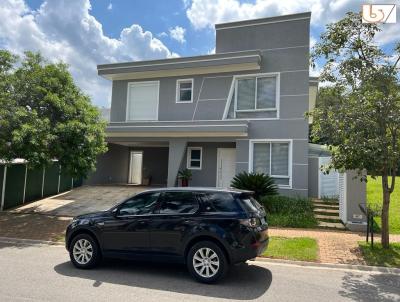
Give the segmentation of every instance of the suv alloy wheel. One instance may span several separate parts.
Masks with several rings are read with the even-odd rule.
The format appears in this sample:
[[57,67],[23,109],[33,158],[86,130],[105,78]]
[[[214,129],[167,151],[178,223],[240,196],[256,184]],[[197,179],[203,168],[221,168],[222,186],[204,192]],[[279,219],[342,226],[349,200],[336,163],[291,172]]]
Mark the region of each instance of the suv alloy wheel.
[[212,242],[208,241],[202,241],[192,246],[189,251],[187,257],[187,266],[189,271],[193,277],[200,281],[204,283],[212,283],[223,277],[227,273],[228,265],[226,257],[224,253],[219,246]]
[[70,258],[75,267],[84,269],[91,268],[97,265],[101,258],[99,248],[95,240],[90,235],[86,234],[80,234],[72,239],[69,249]]

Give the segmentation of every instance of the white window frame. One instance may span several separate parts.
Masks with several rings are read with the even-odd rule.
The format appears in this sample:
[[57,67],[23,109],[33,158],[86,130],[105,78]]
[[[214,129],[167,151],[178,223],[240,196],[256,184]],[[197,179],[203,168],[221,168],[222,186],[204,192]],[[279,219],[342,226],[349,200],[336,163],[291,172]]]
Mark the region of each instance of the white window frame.
[[[203,148],[201,147],[188,147],[187,150],[187,169],[194,170],[201,170],[202,168],[202,162]],[[200,150],[200,167],[192,167],[191,164],[192,159],[191,156],[191,151],[193,150]]]
[[[233,76],[230,90],[228,96],[223,116],[223,120],[276,120],[280,118],[280,72],[272,72],[270,73],[259,73],[255,74],[235,75]],[[276,95],[275,108],[260,109],[242,110],[237,110],[237,79],[254,78],[258,77],[260,78],[265,77],[276,77]],[[276,117],[258,118],[236,118],[236,112],[266,112],[269,111],[276,111]],[[228,118],[228,114],[230,106],[233,100],[234,104],[234,118]],[[233,94],[236,95],[234,99],[232,98]],[[256,101],[257,93],[255,96],[255,103]],[[257,89],[257,80],[256,85],[255,89]]]
[[[127,85],[126,109],[126,122],[137,121],[141,121],[139,122],[146,121],[158,121],[159,115],[159,105],[160,85],[160,81],[141,81],[139,82],[128,82]],[[157,84],[157,101],[156,114],[156,118],[151,120],[133,119],[129,119],[130,103],[130,99],[129,99],[131,87],[145,85],[155,85],[153,84]]]
[[[176,82],[176,103],[179,104],[189,103],[193,103],[193,95],[194,79],[192,78],[188,78],[190,79],[178,79]],[[180,98],[180,89],[181,91],[180,84],[183,83],[187,83],[190,82],[191,84],[191,100],[189,101],[181,101]],[[190,90],[186,88],[184,88],[182,89],[186,90]]]
[[[292,185],[293,179],[292,177],[293,173],[292,174],[293,166],[292,160],[293,154],[292,156],[293,148],[293,140],[291,139],[252,139],[250,140],[249,141],[249,164],[248,169],[249,173],[253,172],[253,166],[254,148],[254,144],[261,143],[268,143],[272,144],[275,143],[287,143],[289,144],[288,161],[288,175],[269,175],[270,177],[277,178],[288,178],[289,180],[289,184],[287,185],[278,185],[277,184],[278,188],[287,189],[292,189]],[[272,155],[272,152],[270,152],[270,169],[271,171],[272,163],[271,159]]]

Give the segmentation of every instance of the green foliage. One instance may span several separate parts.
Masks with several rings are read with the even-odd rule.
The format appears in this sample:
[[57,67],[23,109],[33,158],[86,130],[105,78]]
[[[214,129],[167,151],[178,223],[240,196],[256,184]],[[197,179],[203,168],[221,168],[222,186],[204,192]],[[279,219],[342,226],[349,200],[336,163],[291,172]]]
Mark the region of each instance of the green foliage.
[[[382,190],[381,177],[377,177],[374,179],[370,176],[368,176],[367,187],[367,202],[368,206],[378,212],[380,212],[382,208]],[[400,188],[397,186],[392,194],[392,200],[390,204],[389,213],[389,229],[390,233],[395,234],[400,234]],[[381,221],[380,217],[375,217],[374,219],[378,226],[378,231],[381,227]]]
[[272,178],[264,173],[254,173],[256,172],[249,173],[245,172],[241,172],[234,177],[231,184],[233,188],[245,190],[249,190],[254,192],[254,196],[258,201],[262,196],[271,195],[277,195],[277,188]]
[[10,161],[16,158],[23,158],[29,161],[30,166],[35,167],[50,164],[53,159],[57,159],[65,171],[74,177],[84,177],[95,168],[97,155],[106,152],[105,136],[104,132],[105,124],[101,119],[99,112],[91,103],[89,97],[83,94],[79,88],[75,85],[66,65],[62,63],[49,63],[38,53],[26,52],[24,57],[20,59],[7,51],[1,49],[0,57],[0,160]]
[[294,197],[290,197],[278,195],[279,196],[266,196],[261,199],[261,202],[264,206],[267,212],[268,224],[272,226],[288,227],[307,228],[312,228],[317,227],[318,223],[314,215],[313,210],[313,205],[311,200],[307,198]]
[[367,264],[367,265],[378,266],[391,267],[395,267],[400,268],[400,243],[391,243],[388,249],[383,249],[381,243],[374,243],[374,248],[371,247],[370,243],[362,242],[358,242],[363,256]]
[[185,180],[191,180],[192,176],[192,174],[191,170],[187,169],[183,169],[178,172],[178,179]]
[[316,240],[312,238],[306,237],[291,238],[281,237],[271,237],[269,245],[263,256],[267,257],[283,259],[291,260],[306,261],[318,261],[318,245]]
[[[390,195],[394,190],[396,173],[400,163],[400,96],[399,69],[397,65],[400,59],[400,42],[394,48],[394,57],[390,58],[375,42],[375,36],[380,30],[377,24],[362,23],[361,14],[347,13],[345,18],[335,23],[329,25],[312,51],[311,59],[312,65],[319,57],[327,61],[322,71],[320,80],[330,82],[331,89],[330,94],[334,96],[335,102],[327,102],[326,106],[318,107],[310,114],[313,118],[313,124],[311,136],[314,141],[328,140],[331,145],[332,157],[332,164],[327,169],[334,168],[340,170],[357,170],[361,176],[361,171],[368,169],[368,173],[373,176],[382,175],[383,196],[382,217],[382,243],[387,248],[389,243],[389,213]],[[390,185],[387,176],[393,176]],[[365,181],[365,175],[360,178]]]

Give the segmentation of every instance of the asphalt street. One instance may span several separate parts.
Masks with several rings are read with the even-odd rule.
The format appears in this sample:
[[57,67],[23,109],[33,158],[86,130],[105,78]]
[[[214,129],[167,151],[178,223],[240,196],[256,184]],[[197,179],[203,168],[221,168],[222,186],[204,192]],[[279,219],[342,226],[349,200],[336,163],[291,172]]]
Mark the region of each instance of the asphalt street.
[[138,301],[142,302],[151,301],[221,301],[225,300],[236,301],[369,301],[400,301],[400,276],[386,273],[316,267],[305,267],[294,265],[274,263],[254,262],[233,267],[226,278],[218,284],[210,285],[200,284],[192,280],[184,266],[143,263],[109,260],[94,270],[76,270],[69,261],[67,251],[61,246],[53,246],[41,244],[0,242],[0,301]]

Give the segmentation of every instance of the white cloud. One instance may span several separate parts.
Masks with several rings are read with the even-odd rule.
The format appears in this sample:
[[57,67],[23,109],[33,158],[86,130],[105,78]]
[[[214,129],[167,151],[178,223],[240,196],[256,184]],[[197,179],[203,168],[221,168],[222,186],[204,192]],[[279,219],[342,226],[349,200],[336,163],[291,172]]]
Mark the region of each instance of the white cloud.
[[178,26],[173,27],[175,28],[171,28],[169,29],[170,37],[175,40],[179,42],[180,43],[184,43],[186,42],[185,37],[186,29],[182,27]]
[[97,75],[96,65],[104,63],[173,57],[178,55],[171,52],[159,39],[155,38],[151,32],[143,30],[140,25],[134,24],[122,30],[118,39],[108,37],[104,33],[101,24],[90,13],[91,6],[89,0],[73,0],[45,1],[37,11],[32,11],[23,0],[3,0],[0,10],[0,47],[22,54],[26,50],[41,51],[44,56],[52,61],[62,60],[70,65],[70,70],[76,82],[92,99],[95,104],[105,106],[109,105],[111,89],[110,83]]
[[213,48],[209,50],[208,50],[207,54],[209,55],[217,53],[216,52],[216,48],[215,47]]
[[113,6],[114,5],[110,2],[107,7],[107,10],[112,10]]
[[[259,18],[311,11],[312,13],[311,23],[313,27],[322,29],[328,23],[336,21],[345,16],[346,12],[351,11],[355,12],[361,10],[361,5],[373,1],[371,0],[287,0],[283,1],[269,0],[257,0],[253,3],[246,2],[242,3],[238,0],[193,0],[187,8],[186,13],[193,27],[198,30],[208,28],[213,28],[215,24],[241,20]],[[381,38],[381,41],[388,43],[395,41],[395,37],[399,38],[400,32],[400,26],[394,24],[388,29],[384,28]],[[380,4],[394,2],[391,0],[380,0]],[[396,8],[400,9],[399,4]]]
[[156,35],[161,38],[162,37],[167,37],[168,35],[166,32],[162,32]]

